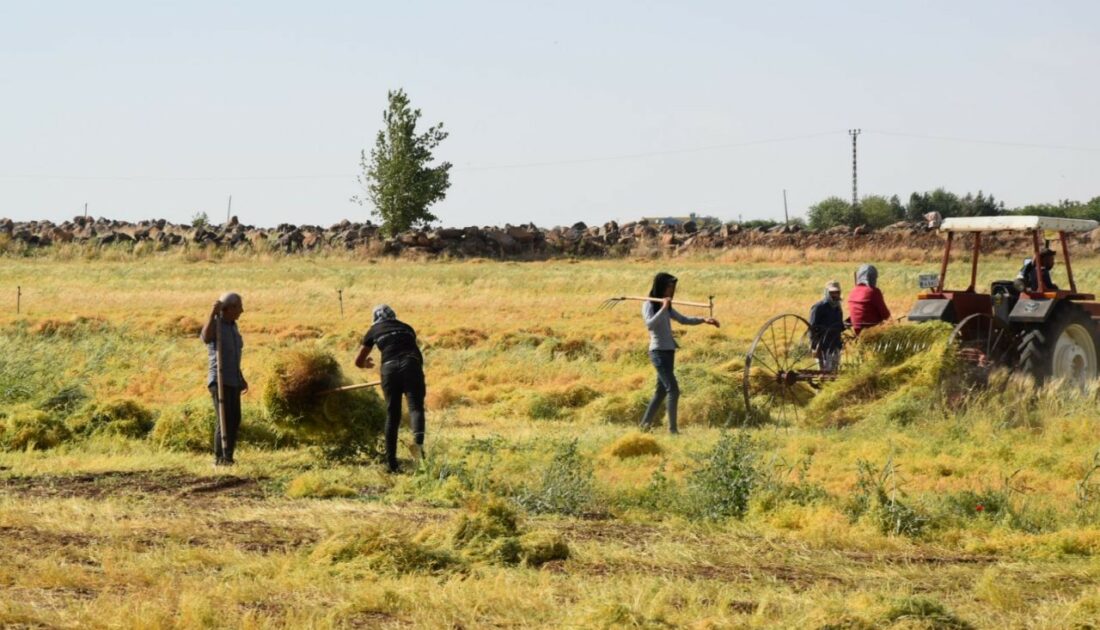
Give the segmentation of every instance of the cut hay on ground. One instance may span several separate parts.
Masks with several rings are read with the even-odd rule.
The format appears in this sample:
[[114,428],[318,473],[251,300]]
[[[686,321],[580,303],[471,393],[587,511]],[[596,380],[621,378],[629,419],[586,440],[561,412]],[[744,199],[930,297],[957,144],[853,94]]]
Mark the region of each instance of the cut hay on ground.
[[939,399],[941,384],[949,382],[953,375],[954,355],[947,347],[952,327],[949,323],[936,322],[922,324],[889,326],[865,331],[859,341],[861,362],[843,371],[838,379],[824,388],[806,407],[806,419],[812,426],[845,426],[869,417],[879,417],[902,424],[919,420],[931,412]]

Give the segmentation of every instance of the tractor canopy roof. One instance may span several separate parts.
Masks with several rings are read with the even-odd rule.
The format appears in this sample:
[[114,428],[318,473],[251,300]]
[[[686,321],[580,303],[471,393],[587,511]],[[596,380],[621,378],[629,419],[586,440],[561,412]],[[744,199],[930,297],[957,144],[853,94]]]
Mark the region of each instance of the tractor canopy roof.
[[960,217],[944,219],[939,230],[946,232],[983,232],[1040,230],[1049,231],[1079,232],[1090,231],[1100,226],[1098,222],[1093,220],[1032,216],[1000,216],[996,217]]

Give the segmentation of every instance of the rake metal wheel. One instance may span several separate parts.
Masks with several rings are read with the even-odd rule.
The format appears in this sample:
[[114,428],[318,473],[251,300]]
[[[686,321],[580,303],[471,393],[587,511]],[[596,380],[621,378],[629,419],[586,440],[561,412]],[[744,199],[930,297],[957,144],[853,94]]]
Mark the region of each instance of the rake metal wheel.
[[1016,339],[1013,331],[999,319],[986,313],[976,313],[965,318],[958,323],[953,330],[950,339],[950,346],[953,350],[965,377],[971,384],[982,385],[987,383],[990,372],[999,367],[1012,367],[1015,362]]
[[836,379],[836,373],[821,370],[811,348],[810,325],[803,317],[793,314],[782,314],[772,318],[763,325],[754,339],[746,356],[743,381],[743,388],[746,410],[750,418],[771,418],[784,424],[800,421],[802,407],[813,396],[823,383]]

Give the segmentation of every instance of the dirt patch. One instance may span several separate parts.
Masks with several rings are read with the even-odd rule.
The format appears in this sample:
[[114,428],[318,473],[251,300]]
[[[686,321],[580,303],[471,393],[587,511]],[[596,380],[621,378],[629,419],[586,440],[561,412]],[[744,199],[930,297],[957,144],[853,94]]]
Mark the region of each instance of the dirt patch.
[[646,546],[648,543],[662,535],[662,530],[655,526],[608,521],[576,521],[562,523],[555,529],[572,542],[595,542],[599,543],[614,542],[630,547]]
[[728,582],[745,582],[776,581],[781,582],[799,591],[806,590],[824,583],[841,584],[845,581],[838,577],[815,571],[801,569],[780,565],[744,565],[740,566],[703,564],[699,563],[676,565],[661,565],[643,562],[633,562],[609,564],[599,562],[577,566],[577,571],[570,571],[563,566],[550,568],[552,572],[569,573],[582,573],[586,575],[600,577],[624,575],[633,573],[692,581],[709,580]]
[[94,547],[102,542],[102,538],[80,533],[50,531],[32,527],[0,526],[0,549],[3,549],[8,560],[20,567],[19,558],[40,558],[47,555],[56,554],[62,557],[68,563],[86,566],[98,566],[99,562],[95,557]]
[[86,534],[63,532],[53,532],[30,527],[0,526],[0,539],[8,543],[25,542],[32,546],[57,547],[86,547],[96,542],[97,538]]
[[219,521],[203,527],[197,532],[171,532],[154,529],[140,530],[114,536],[94,536],[81,533],[59,532],[29,527],[0,526],[0,547],[16,556],[37,557],[53,553],[61,553],[67,560],[77,564],[98,565],[94,551],[95,547],[127,548],[136,552],[144,552],[159,548],[171,543],[197,547],[220,547],[228,545],[250,553],[268,554],[289,551],[316,543],[320,536],[318,531],[306,528],[278,526],[254,520],[241,521]]
[[948,565],[987,564],[998,563],[1000,559],[994,556],[964,555],[917,554],[877,554],[865,552],[844,552],[840,554],[845,558],[856,562],[889,565]]
[[319,531],[303,528],[274,526],[264,522],[255,520],[246,521],[225,521],[217,523],[211,531],[215,532],[213,539],[229,543],[245,551],[264,554],[295,549],[316,543],[320,539]]
[[729,610],[743,614],[754,614],[758,607],[758,603],[747,601],[731,601],[728,605]]
[[349,615],[341,620],[341,625],[350,628],[373,628],[406,627],[412,625],[411,623],[393,615],[382,611],[361,611]]
[[203,477],[193,475],[177,470],[145,470],[141,471],[117,471],[64,475],[6,476],[0,477],[0,495],[41,498],[82,498],[95,499],[122,496],[174,495],[178,499],[199,498],[206,499],[213,495],[242,499],[262,499],[266,495],[258,483],[260,479],[245,478],[233,476]]

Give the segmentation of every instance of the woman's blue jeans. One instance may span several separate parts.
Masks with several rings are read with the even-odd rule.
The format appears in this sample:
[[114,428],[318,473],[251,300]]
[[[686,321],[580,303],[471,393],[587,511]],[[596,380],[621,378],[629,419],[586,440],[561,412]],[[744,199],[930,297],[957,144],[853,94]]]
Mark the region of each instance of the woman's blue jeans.
[[647,431],[651,427],[661,403],[667,398],[667,410],[670,433],[677,433],[677,409],[680,392],[678,382],[674,373],[675,355],[675,350],[650,350],[649,355],[657,373],[657,382],[655,392],[646,410],[640,426]]

